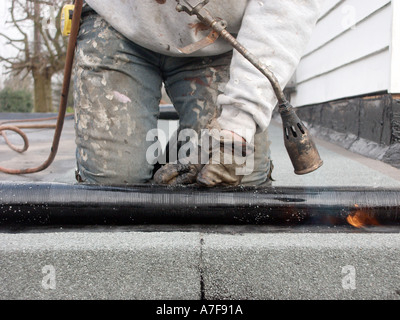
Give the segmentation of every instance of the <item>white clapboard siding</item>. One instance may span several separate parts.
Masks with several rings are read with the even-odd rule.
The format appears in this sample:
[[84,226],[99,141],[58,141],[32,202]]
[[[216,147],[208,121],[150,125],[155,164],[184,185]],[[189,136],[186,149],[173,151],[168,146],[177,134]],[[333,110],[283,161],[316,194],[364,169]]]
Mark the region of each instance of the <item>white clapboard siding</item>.
[[396,36],[393,31],[397,22],[393,18],[400,0],[325,0],[319,21],[296,72],[297,92],[292,95],[292,101],[294,105],[299,106],[325,102],[344,98],[384,91],[393,92],[396,88],[399,75],[392,70],[400,58],[397,53],[400,48],[394,45]]
[[400,94],[400,0],[392,0],[393,15],[392,16],[392,32],[391,55],[391,87],[389,92],[395,94]]

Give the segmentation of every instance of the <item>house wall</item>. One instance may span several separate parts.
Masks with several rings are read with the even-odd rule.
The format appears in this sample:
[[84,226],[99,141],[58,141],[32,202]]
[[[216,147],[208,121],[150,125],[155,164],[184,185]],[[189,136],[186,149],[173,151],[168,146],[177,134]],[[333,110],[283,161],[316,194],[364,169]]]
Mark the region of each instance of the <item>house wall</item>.
[[[296,72],[296,79],[297,85],[296,92],[291,95],[293,105],[302,106],[326,102],[356,96],[373,94],[379,92],[400,92],[399,74],[391,71],[397,65],[399,71],[400,55],[400,41],[396,35],[398,31],[392,32],[393,28],[400,22],[399,5],[399,0],[326,0],[323,9],[315,30]],[[397,15],[399,19],[392,19]]]

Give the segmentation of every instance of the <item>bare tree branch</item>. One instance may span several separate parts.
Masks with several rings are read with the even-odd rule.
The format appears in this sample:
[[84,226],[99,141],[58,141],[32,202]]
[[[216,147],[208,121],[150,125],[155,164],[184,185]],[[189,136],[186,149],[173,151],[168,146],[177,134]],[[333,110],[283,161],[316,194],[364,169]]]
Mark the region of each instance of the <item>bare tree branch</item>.
[[[51,77],[56,73],[63,70],[66,52],[67,39],[63,37],[58,22],[61,17],[62,7],[66,0],[10,0],[9,19],[8,23],[20,36],[13,37],[5,32],[0,32],[0,37],[7,40],[6,46],[11,47],[17,51],[14,57],[4,57],[0,56],[0,61],[5,62],[7,71],[16,74],[26,73],[25,78],[28,74],[32,74],[35,85],[35,104],[39,103],[36,97],[36,93],[44,97],[49,95],[37,90],[45,90],[43,86],[51,85]],[[46,9],[50,7],[50,15],[57,13],[55,26],[50,26],[48,21],[46,21]],[[49,21],[53,22],[51,15]],[[40,86],[38,81],[41,81]]]

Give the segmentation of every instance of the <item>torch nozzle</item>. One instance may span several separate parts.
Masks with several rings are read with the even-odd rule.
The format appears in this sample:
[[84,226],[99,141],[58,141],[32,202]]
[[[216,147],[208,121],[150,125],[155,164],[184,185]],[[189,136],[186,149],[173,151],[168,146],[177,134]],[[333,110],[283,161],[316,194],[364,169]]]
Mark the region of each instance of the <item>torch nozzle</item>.
[[279,110],[282,120],[284,135],[284,143],[294,168],[296,174],[301,175],[307,174],[313,172],[321,167],[323,164],[318,151],[307,129],[295,112],[293,107],[288,103],[284,103],[279,106]]

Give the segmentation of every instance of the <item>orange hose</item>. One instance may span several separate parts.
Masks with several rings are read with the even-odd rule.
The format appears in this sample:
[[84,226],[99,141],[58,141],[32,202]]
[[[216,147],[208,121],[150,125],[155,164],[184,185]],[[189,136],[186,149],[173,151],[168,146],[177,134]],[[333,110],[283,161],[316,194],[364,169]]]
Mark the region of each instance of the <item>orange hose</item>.
[[[0,171],[9,174],[27,174],[40,172],[48,168],[54,160],[57,153],[64,122],[68,100],[69,86],[71,78],[76,45],[78,36],[83,4],[83,0],[76,0],[73,15],[71,33],[69,39],[64,72],[64,76],[59,111],[57,119],[56,128],[50,153],[47,160],[37,167],[24,169],[11,169],[0,167]],[[27,141],[25,141],[23,132],[18,128],[14,126],[8,126],[9,130],[15,131],[23,137],[24,141],[24,149],[27,145]],[[4,138],[4,133],[5,127],[0,127],[3,136]]]

